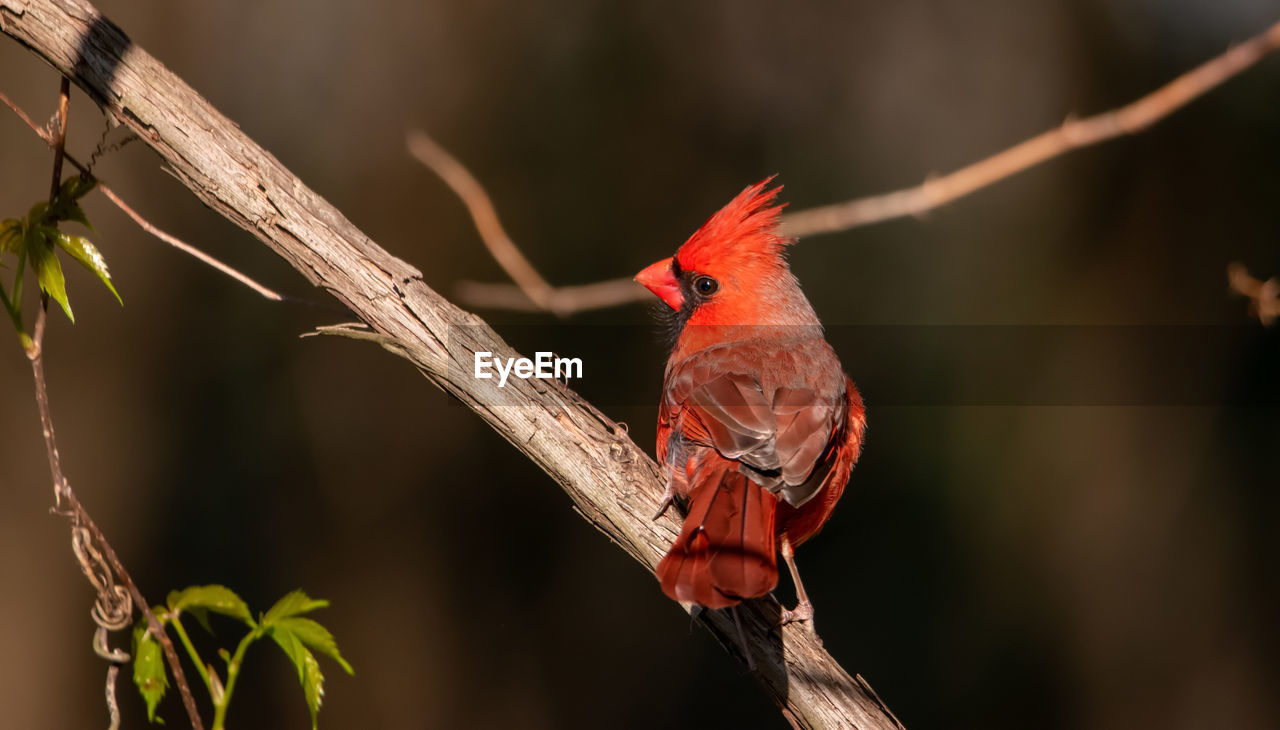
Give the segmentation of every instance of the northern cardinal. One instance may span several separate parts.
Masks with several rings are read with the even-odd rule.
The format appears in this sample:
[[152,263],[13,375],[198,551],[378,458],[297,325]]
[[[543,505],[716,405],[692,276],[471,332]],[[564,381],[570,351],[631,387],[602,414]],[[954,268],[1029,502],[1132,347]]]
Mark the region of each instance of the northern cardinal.
[[817,533],[830,517],[860,452],[866,422],[861,397],[823,336],[821,324],[786,263],[784,248],[793,241],[777,234],[781,205],[773,205],[781,186],[766,191],[772,177],[747,188],[697,230],[673,256],[645,268],[634,278],[668,305],[676,338],[667,365],[658,421],[657,454],[669,477],[658,518],[676,498],[689,505],[682,531],[656,570],[664,592],[673,599],[721,609],[771,592],[778,582],[777,555],[779,548],[790,571],[799,601],[795,610],[782,613],[782,622],[812,619],[813,608],[796,571],[793,549]]

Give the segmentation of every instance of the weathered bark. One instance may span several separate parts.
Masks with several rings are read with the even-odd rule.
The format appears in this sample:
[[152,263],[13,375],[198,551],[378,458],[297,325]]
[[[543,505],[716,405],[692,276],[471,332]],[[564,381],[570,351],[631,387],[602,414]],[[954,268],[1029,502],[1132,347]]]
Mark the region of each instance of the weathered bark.
[[[620,427],[559,382],[513,379],[499,394],[495,381],[470,378],[473,352],[484,350],[505,358],[517,355],[480,318],[456,308],[424,284],[417,269],[385,252],[169,70],[130,41],[122,31],[82,0],[0,0],[0,28],[74,81],[110,115],[135,131],[206,205],[262,240],[316,285],[325,288],[379,334],[385,346],[410,360],[432,381],[458,398],[549,474],[563,487],[583,515],[651,571],[676,535],[678,523],[670,517],[652,521],[663,486],[659,470]],[[896,728],[901,726],[865,683],[848,675],[804,625],[791,625],[775,631],[779,610],[774,602],[757,599],[740,612],[762,682],[792,723],[804,727]],[[727,611],[702,613],[705,624],[730,651],[738,652],[737,630]]]

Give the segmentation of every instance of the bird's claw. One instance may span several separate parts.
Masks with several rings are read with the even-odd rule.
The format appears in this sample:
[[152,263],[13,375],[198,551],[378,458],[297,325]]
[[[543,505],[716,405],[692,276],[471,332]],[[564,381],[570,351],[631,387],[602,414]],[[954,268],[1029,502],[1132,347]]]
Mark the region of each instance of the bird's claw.
[[659,507],[651,519],[654,521],[658,520],[674,502],[677,495],[677,491],[676,486],[673,480],[668,479]]
[[814,612],[812,603],[806,600],[801,600],[794,610],[783,610],[780,617],[779,626],[784,626],[796,622],[807,623],[812,630],[813,626],[813,618]]
[[672,504],[674,500],[674,493],[667,493],[662,500],[657,511],[653,515],[651,519],[655,521],[662,517],[662,516]]

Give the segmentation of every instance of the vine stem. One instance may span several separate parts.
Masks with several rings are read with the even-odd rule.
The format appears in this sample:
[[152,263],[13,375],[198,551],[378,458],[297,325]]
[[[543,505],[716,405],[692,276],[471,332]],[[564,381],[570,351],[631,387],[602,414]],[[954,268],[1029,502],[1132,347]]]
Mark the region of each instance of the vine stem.
[[60,189],[62,170],[65,153],[65,144],[67,124],[69,109],[69,98],[70,80],[64,75],[60,80],[60,89],[58,110],[54,120],[55,127],[53,144],[54,154],[49,204],[54,203]]
[[[23,340],[24,348],[32,367],[38,410],[55,493],[55,511],[70,519],[74,528],[82,526],[87,528],[109,562],[114,572],[146,619],[149,630],[160,642],[184,703],[193,730],[203,730],[203,725],[174,647],[149,605],[100,529],[76,497],[62,469],[54,431],[43,359],[43,345],[48,319],[48,296],[42,291],[32,336]],[[54,143],[54,161],[51,186],[51,203],[59,191],[69,109],[69,79],[64,76],[61,81],[58,112],[55,118]],[[15,291],[15,301],[22,292]]]
[[234,654],[228,663],[227,676],[227,682],[222,696],[215,701],[215,713],[212,730],[224,730],[225,717],[236,683],[245,652],[250,644],[260,637],[259,629],[255,627],[241,639]]
[[215,695],[206,665],[196,650],[178,616],[171,612],[168,619],[177,633],[192,662],[196,667],[212,698]]
[[47,298],[43,298],[38,312],[32,346],[28,351],[34,375],[37,401],[43,428],[44,438],[54,476],[57,512],[69,518],[73,524],[88,528],[94,540],[101,548],[115,573],[145,617],[149,630],[161,645],[186,709],[193,730],[203,730],[203,724],[174,646],[146,601],[105,536],[75,495],[61,469],[53,428],[43,364],[42,346],[47,314]]

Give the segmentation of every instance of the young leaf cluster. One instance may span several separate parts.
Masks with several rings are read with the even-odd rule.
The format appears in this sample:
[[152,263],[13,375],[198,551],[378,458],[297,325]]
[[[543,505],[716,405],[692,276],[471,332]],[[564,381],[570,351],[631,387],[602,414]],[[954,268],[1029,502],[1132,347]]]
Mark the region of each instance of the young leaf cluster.
[[[324,677],[315,654],[320,653],[334,660],[350,675],[355,672],[339,652],[334,637],[323,625],[303,615],[329,605],[328,601],[313,599],[300,590],[289,592],[255,621],[244,600],[221,584],[191,587],[169,593],[165,606],[155,607],[154,612],[161,624],[174,630],[197,669],[210,695],[215,711],[213,730],[223,730],[227,711],[249,644],[268,636],[282,649],[296,669],[311,716],[313,730],[317,725],[317,715],[322,702]],[[134,628],[134,681],[147,705],[149,721],[157,722],[156,709],[168,686],[160,645],[142,621]],[[221,648],[218,653],[225,665],[225,684],[214,665],[202,661],[180,619],[189,613],[207,631],[213,633],[209,621],[209,613],[216,613],[239,621],[249,629],[232,654]]]
[[75,321],[68,299],[64,274],[56,252],[59,248],[72,259],[96,275],[120,302],[120,297],[113,284],[105,260],[97,248],[88,238],[63,232],[58,228],[62,222],[76,222],[93,231],[78,201],[94,188],[95,182],[83,177],[72,177],[65,180],[52,201],[41,201],[32,206],[25,217],[0,220],[0,266],[4,266],[7,256],[12,254],[16,259],[13,283],[7,290],[0,281],[0,299],[26,345],[27,339],[21,313],[23,281],[28,262],[41,290],[59,304],[69,319]]

